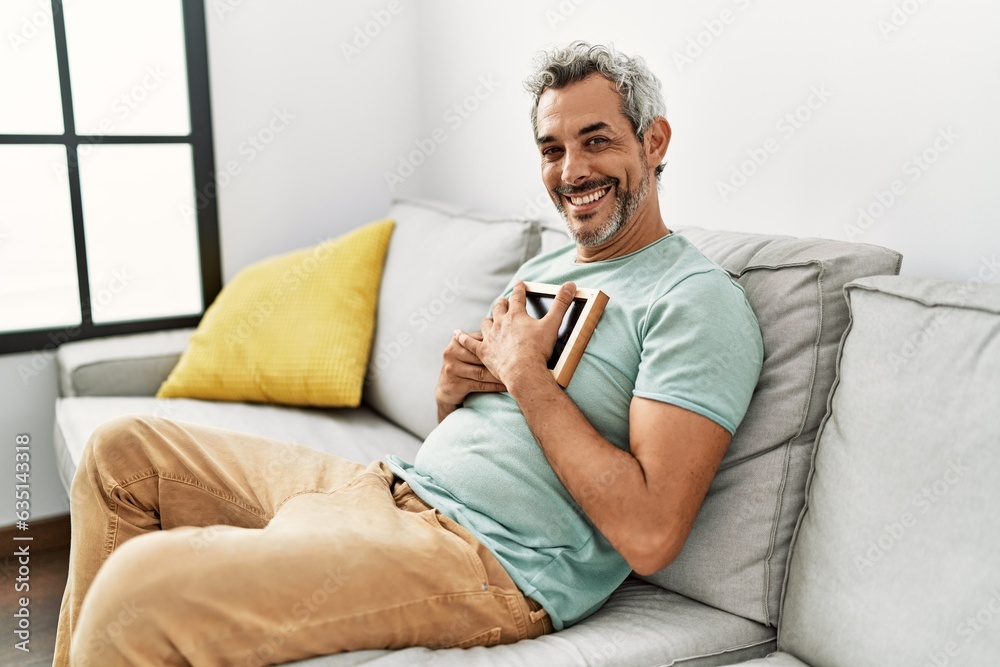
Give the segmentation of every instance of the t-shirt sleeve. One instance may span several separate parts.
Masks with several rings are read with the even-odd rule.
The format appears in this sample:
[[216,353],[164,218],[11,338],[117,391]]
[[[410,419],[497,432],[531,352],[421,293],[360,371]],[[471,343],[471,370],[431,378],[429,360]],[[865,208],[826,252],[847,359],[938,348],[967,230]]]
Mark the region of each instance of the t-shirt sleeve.
[[712,270],[688,276],[651,304],[642,325],[642,353],[633,395],[676,405],[706,417],[719,424],[732,434],[744,416],[758,380],[763,358],[763,348],[758,323],[742,289],[721,270]]

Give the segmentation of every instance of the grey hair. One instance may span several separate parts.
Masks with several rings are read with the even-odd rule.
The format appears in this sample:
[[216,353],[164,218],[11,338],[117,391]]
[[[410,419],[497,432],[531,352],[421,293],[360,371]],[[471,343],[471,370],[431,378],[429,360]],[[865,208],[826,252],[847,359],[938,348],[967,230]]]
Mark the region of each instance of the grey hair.
[[[617,51],[613,46],[593,45],[583,41],[576,41],[567,45],[539,53],[536,58],[534,71],[524,82],[525,88],[534,96],[531,111],[532,130],[537,138],[537,113],[540,96],[549,88],[559,89],[582,80],[595,72],[616,85],[620,95],[622,113],[628,118],[639,141],[643,140],[645,132],[655,118],[666,115],[666,107],[663,96],[661,82],[639,56],[630,57]],[[664,165],[656,167],[656,175],[659,179]]]

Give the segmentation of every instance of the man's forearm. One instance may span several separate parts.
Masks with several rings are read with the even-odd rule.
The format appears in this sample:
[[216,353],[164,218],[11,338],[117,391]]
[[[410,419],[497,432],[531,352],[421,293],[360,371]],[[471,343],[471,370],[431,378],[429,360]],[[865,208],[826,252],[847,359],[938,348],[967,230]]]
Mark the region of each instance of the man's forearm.
[[658,533],[638,524],[644,513],[639,511],[649,499],[645,474],[639,460],[601,436],[553,378],[551,372],[543,368],[541,372],[528,373],[518,378],[508,389],[519,405],[532,432],[560,480],[589,518],[629,563],[646,557],[647,551],[660,549],[660,545],[650,543]]

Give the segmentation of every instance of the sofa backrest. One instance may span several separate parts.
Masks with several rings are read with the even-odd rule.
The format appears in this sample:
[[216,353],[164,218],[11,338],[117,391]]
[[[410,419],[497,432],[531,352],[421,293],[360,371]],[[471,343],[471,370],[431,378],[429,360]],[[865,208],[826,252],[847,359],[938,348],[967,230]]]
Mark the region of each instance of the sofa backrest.
[[437,424],[435,390],[444,350],[456,327],[477,332],[493,301],[500,295],[517,268],[540,250],[540,229],[538,223],[524,218],[486,214],[443,202],[413,199],[395,199],[387,216],[397,222],[387,254],[380,289],[375,331],[364,389],[364,402],[390,420],[423,440]]
[[799,526],[789,569],[779,633],[779,647],[811,664],[852,667],[894,665],[980,666],[1000,664],[1000,382],[1000,285],[983,284],[978,278],[962,283],[903,277],[861,279],[847,287],[852,321],[840,352],[837,382],[818,442],[806,509]]
[[827,240],[690,229],[680,231],[711,259],[729,271],[743,287],[760,325],[764,348],[762,373],[744,420],[738,428],[681,554],[665,570],[645,578],[670,590],[761,623],[776,625],[790,542],[804,502],[805,487],[817,431],[825,413],[827,398],[834,380],[837,347],[849,320],[843,284],[863,276],[898,273],[901,259],[899,253],[876,246]]

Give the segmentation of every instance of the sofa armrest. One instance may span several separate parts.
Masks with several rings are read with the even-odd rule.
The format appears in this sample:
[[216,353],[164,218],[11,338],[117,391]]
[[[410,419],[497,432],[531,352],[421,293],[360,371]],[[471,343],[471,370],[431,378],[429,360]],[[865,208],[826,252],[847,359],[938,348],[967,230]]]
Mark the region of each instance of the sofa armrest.
[[61,396],[153,396],[176,364],[194,329],[185,329],[115,336],[67,343],[59,347],[56,355],[59,371],[60,392]]

